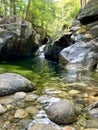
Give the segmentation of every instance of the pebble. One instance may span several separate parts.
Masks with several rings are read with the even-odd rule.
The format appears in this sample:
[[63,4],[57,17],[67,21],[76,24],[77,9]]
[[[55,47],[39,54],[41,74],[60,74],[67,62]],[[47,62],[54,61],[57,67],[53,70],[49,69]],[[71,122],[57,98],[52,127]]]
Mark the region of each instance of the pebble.
[[31,102],[35,101],[38,97],[38,95],[34,94],[29,94],[31,95],[26,95],[25,100],[26,101],[31,101]]
[[69,93],[71,95],[79,94],[81,92],[77,90],[70,90]]
[[18,92],[14,94],[13,98],[15,101],[23,99],[26,95],[26,93],[24,92]]
[[29,115],[28,114],[24,109],[19,109],[17,110],[16,111],[16,112],[14,116],[16,118],[25,118]]
[[30,114],[34,116],[34,115],[38,113],[38,109],[35,108],[37,107],[27,107],[25,110]]
[[16,108],[12,105],[8,104],[7,106],[7,110],[12,110]]
[[0,104],[0,115],[5,113],[7,110],[8,109],[4,106]]

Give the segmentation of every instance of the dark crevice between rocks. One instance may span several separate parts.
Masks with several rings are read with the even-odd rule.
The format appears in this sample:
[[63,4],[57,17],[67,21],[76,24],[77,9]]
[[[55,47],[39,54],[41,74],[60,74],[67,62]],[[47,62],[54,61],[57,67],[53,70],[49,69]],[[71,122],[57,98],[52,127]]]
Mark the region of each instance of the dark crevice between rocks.
[[92,23],[96,21],[98,21],[98,14],[95,15],[86,17],[85,17],[81,19],[78,20],[84,25],[86,25]]

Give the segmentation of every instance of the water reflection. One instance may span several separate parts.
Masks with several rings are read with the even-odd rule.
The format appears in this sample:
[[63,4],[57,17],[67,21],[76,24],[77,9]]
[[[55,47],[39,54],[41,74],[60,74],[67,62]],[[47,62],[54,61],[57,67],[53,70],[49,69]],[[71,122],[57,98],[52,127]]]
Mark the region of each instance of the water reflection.
[[[94,72],[95,71],[91,72],[93,71],[80,70],[80,73],[78,69],[73,67],[74,66],[69,66],[69,65],[65,67],[62,66],[57,63],[53,62],[47,60],[42,57],[38,56],[39,57],[25,59],[17,61],[11,62],[2,62],[0,65],[0,73],[7,72],[13,72],[18,73],[26,77],[37,85],[41,89],[46,85],[43,85],[50,82],[54,79],[56,80],[54,81],[57,85],[58,81],[58,77],[60,79],[59,82],[65,82],[63,83],[69,82],[90,81],[97,82],[98,76],[98,71]],[[77,73],[78,71],[79,73],[79,74]]]

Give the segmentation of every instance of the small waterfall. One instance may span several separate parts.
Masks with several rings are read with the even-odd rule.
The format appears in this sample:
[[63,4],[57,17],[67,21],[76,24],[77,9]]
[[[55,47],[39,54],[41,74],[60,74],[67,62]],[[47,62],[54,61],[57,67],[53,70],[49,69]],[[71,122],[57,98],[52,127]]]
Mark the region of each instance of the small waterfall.
[[47,45],[43,45],[39,47],[39,57],[44,58],[44,49],[46,46]]

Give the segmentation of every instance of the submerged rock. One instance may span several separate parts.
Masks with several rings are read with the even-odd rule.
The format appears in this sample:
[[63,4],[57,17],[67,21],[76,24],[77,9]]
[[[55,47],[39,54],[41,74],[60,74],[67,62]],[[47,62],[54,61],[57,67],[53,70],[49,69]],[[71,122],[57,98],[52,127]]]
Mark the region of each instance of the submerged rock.
[[34,90],[34,86],[32,82],[29,81],[29,80],[22,76],[18,74],[12,73],[3,73],[5,74],[0,74],[0,96],[8,95],[11,94],[21,91],[26,91],[24,92],[29,91],[30,91]]
[[48,109],[46,111],[47,114],[50,119],[54,122],[61,125],[70,124],[77,120],[77,117],[75,111],[76,113],[74,105],[67,100],[61,100],[57,102],[52,104],[53,105],[50,105]]

